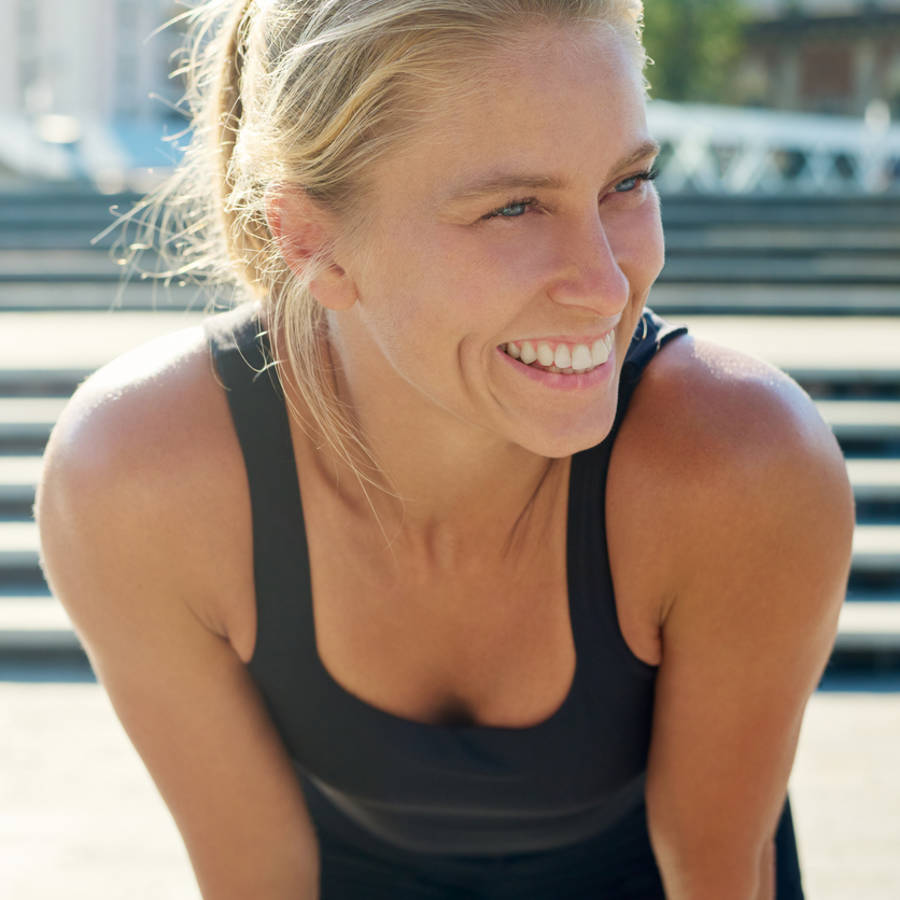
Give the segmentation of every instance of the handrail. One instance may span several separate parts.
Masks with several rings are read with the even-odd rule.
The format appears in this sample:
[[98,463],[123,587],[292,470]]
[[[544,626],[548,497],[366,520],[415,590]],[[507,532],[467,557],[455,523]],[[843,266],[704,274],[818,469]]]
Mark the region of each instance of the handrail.
[[875,114],[865,119],[695,104],[680,104],[652,100],[647,110],[651,132],[662,145],[660,188],[666,192],[690,192],[740,195],[753,194],[804,194],[859,195],[900,194],[900,126],[891,126],[886,117]]

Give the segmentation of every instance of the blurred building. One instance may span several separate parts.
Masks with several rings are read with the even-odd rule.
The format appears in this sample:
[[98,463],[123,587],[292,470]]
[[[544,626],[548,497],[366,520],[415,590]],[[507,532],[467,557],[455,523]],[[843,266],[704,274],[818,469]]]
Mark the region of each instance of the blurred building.
[[[852,189],[870,192],[896,188],[900,179],[900,128],[890,121],[900,122],[900,0],[742,0],[747,16],[747,52],[737,74],[737,99],[768,112],[695,108],[658,103],[651,112],[654,124],[672,148],[673,161],[666,173],[673,189],[742,192],[782,189],[786,171],[796,187],[806,190]],[[163,138],[181,133],[186,121],[173,111],[183,86],[168,76],[184,34],[179,27],[160,27],[189,9],[192,0],[0,0],[0,186],[26,178],[83,180],[110,192],[131,186],[141,190],[178,160],[178,147]],[[832,113],[826,121],[797,117],[800,113]],[[723,139],[744,134],[739,145],[717,146]],[[798,145],[798,134],[808,137],[808,145]]]
[[143,117],[159,114],[148,99],[152,94],[166,97],[172,93],[166,77],[171,44],[163,37],[146,40],[166,19],[167,15],[177,13],[176,3],[166,0],[0,0],[0,16],[5,25],[0,31],[0,108],[3,112],[16,111],[31,116],[54,114],[83,118]]
[[860,116],[868,114],[884,117],[888,113],[900,120],[900,0],[743,0],[749,23],[747,31],[747,54],[738,76],[738,94],[745,103],[769,108]]
[[158,141],[161,123],[172,117],[171,108],[181,90],[168,76],[179,37],[171,28],[152,36],[165,21],[186,10],[177,0],[0,0],[0,123],[0,171],[71,177],[73,167],[87,169],[90,176],[134,165],[164,164],[163,146],[153,147]]

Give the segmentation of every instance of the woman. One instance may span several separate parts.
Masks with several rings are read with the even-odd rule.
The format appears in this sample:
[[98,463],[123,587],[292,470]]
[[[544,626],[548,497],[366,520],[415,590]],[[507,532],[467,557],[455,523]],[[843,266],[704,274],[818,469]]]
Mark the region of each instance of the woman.
[[39,507],[45,568],[118,712],[182,831],[204,898],[587,897],[763,900],[802,895],[785,792],[804,706],[828,658],[849,565],[853,507],[839,450],[808,399],[790,380],[760,363],[691,339],[643,309],[664,260],[658,201],[652,182],[656,146],[646,128],[639,0],[262,0],[206,4],[194,60],[195,141],[175,199],[215,184],[203,214],[186,214],[176,245],[193,236],[205,255],[220,246],[249,300],[233,311],[119,359],[87,381],[70,404],[49,445]]

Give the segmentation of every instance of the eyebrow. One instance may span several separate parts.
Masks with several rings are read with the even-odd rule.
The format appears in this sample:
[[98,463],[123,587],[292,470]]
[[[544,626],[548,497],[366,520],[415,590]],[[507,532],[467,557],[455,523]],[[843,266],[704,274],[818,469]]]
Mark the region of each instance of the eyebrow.
[[[468,183],[452,188],[448,195],[448,202],[455,203],[476,199],[487,195],[518,190],[561,190],[565,185],[565,180],[552,176],[510,172],[496,174],[492,173]],[[612,167],[611,172],[617,173],[648,157],[658,155],[661,148],[656,141],[649,140],[640,144],[636,149],[620,160]]]

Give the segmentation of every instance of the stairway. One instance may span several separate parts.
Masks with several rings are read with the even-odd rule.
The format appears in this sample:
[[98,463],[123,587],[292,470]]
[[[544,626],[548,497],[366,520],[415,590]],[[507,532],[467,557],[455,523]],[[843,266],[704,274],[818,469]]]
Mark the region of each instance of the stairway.
[[[687,322],[694,333],[766,358],[792,374],[810,393],[844,449],[857,503],[858,521],[850,585],[832,665],[841,668],[897,669],[900,663],[900,198],[853,200],[668,197],[663,204],[669,259],[651,304],[670,319]],[[38,566],[37,533],[30,517],[42,448],[65,400],[83,377],[113,356],[152,337],[198,322],[205,301],[194,287],[161,286],[135,279],[122,291],[109,234],[94,247],[89,241],[112,221],[110,207],[127,210],[135,197],[108,197],[74,190],[0,195],[0,658],[81,653],[64,612],[49,595]]]

